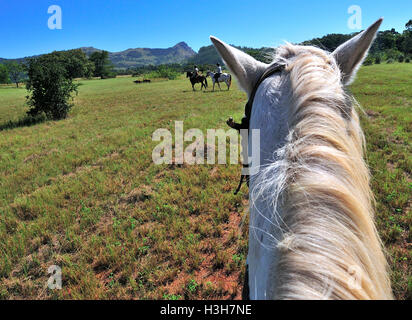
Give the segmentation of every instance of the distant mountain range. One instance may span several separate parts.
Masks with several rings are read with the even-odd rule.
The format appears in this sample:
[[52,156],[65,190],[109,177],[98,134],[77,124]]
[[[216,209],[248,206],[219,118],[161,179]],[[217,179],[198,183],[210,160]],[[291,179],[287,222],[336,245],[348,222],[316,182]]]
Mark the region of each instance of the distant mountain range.
[[[129,49],[119,52],[109,52],[109,57],[115,68],[120,69],[124,69],[148,65],[155,65],[177,63],[181,63],[188,60],[198,54],[184,42],[181,42],[170,48],[162,49],[139,48]],[[97,51],[101,51],[103,50],[92,47],[82,47],[81,50],[88,56]],[[22,62],[31,57],[24,57],[26,58],[10,59],[4,59],[0,58],[0,63],[12,60]]]
[[[181,42],[170,48],[162,49],[139,48],[129,49],[119,52],[109,52],[109,57],[115,68],[128,68],[149,65],[155,65],[175,63],[181,63],[196,55],[196,52],[184,42]],[[87,55],[91,55],[93,52],[101,50],[91,47],[83,47],[82,49]]]

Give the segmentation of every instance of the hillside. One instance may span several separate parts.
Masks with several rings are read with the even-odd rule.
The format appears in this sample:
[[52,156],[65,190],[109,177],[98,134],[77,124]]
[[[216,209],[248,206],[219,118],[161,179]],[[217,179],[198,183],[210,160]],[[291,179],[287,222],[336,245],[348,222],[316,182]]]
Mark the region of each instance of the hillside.
[[[137,67],[147,65],[155,65],[177,63],[183,62],[196,55],[196,52],[184,42],[181,42],[170,48],[162,49],[157,48],[153,49],[147,48],[133,48],[118,52],[109,52],[109,57],[115,68],[119,69],[122,68],[126,68]],[[82,47],[81,50],[85,52],[86,55],[91,55],[93,52],[102,50],[92,47]],[[19,62],[24,62],[28,57],[25,58],[13,59]],[[9,60],[0,58],[0,63],[3,63]]]
[[[223,62],[220,56],[213,45],[205,46],[200,48],[198,53],[187,61],[190,63],[201,65],[209,65],[219,63],[223,64]],[[271,57],[275,49],[271,48],[263,47],[259,49],[252,48],[248,47],[244,47],[232,45],[232,46],[241,50],[252,56],[258,60],[268,63],[272,62],[270,57]]]
[[[126,68],[137,67],[147,65],[155,65],[177,63],[181,63],[197,54],[197,53],[184,42],[181,42],[170,48],[165,49],[133,48],[118,52],[109,52],[109,57],[115,68]],[[88,55],[100,50],[92,47],[88,47],[86,48],[80,48]]]

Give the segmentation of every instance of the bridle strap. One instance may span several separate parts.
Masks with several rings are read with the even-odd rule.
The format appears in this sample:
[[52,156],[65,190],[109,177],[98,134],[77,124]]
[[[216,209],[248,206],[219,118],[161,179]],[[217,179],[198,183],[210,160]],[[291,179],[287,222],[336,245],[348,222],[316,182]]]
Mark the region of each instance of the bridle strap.
[[[270,65],[260,77],[253,89],[251,93],[248,101],[245,107],[245,114],[240,123],[235,123],[232,117],[228,119],[227,124],[232,128],[240,132],[240,130],[249,130],[250,135],[250,123],[252,112],[254,100],[256,94],[259,87],[262,83],[265,80],[276,73],[280,72],[284,70],[287,65],[279,63],[275,63]],[[250,178],[249,175],[243,175],[242,173],[239,185],[235,192],[235,195],[238,194],[246,178],[247,185],[249,186],[249,182]],[[244,164],[243,167],[248,168],[250,164]]]

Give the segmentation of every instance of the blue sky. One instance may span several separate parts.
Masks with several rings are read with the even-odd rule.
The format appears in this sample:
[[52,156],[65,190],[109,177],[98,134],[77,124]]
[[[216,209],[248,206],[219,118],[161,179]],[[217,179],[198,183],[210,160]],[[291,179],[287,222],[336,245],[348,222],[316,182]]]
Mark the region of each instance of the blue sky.
[[[385,18],[382,30],[393,28],[403,32],[405,23],[412,18],[412,0],[316,0],[312,1],[298,0],[228,0],[222,1],[200,0],[16,0],[0,0],[0,28],[1,32],[0,57],[7,58],[14,58],[60,50],[89,46],[112,51],[118,51],[138,47],[163,48],[172,46],[181,41],[185,41],[196,51],[202,46],[210,44],[209,35],[214,35],[231,44],[255,47],[280,45],[284,40],[292,42],[299,42],[330,33],[350,33],[356,31],[348,28],[347,22],[350,16],[347,9],[352,5],[359,5],[362,9],[362,23],[364,28],[382,16]],[[50,30],[46,24],[50,16],[47,12],[50,5],[59,5],[62,9],[62,30]]]

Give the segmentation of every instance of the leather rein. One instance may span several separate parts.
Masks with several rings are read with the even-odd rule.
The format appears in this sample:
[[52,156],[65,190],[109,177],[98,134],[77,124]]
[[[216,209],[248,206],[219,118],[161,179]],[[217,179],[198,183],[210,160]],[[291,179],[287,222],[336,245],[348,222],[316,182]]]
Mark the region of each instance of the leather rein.
[[[255,85],[251,93],[248,101],[245,107],[245,114],[240,123],[235,123],[232,117],[228,119],[227,124],[230,127],[240,132],[240,130],[249,130],[249,136],[250,134],[250,123],[252,112],[254,100],[256,94],[258,89],[262,82],[271,76],[279,72],[281,72],[286,68],[286,64],[277,63],[273,63],[275,64],[270,65],[261,76]],[[246,178],[246,180],[248,187],[250,179],[249,175],[243,175],[242,173],[239,185],[235,192],[235,196],[238,194]],[[249,164],[244,163],[243,166],[245,168],[249,168]]]

